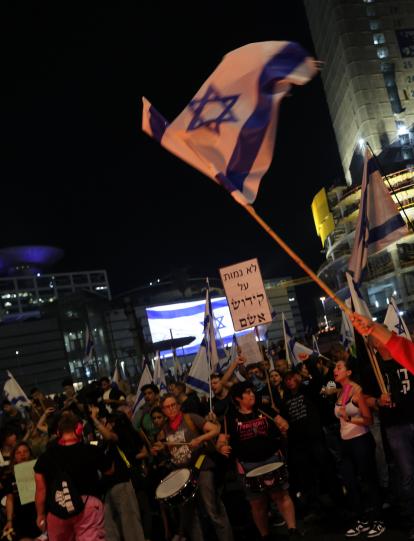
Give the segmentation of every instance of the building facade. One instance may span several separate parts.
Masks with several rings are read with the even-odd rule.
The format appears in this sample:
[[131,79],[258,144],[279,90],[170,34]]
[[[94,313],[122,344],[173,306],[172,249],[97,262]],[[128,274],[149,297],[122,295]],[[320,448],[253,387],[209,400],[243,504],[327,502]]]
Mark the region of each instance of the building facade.
[[380,159],[386,173],[392,173],[414,165],[414,2],[410,0],[304,0],[308,20],[318,59],[323,62],[321,74],[345,176],[348,185],[360,182],[362,158],[358,147],[360,142],[367,141]]
[[[355,228],[358,215],[361,191],[360,187],[336,186],[327,191],[321,190],[314,199],[313,211],[316,227],[325,250],[326,262],[320,267],[318,274],[343,300],[347,294],[347,286],[345,273],[354,242]],[[414,324],[414,234],[411,233],[375,255],[369,257],[366,275],[362,284],[362,291],[372,314],[382,321],[388,306],[390,297],[394,296],[400,309],[405,312],[408,321]],[[386,177],[394,193],[392,196],[397,205],[405,211],[400,210],[402,217],[414,224],[414,170],[404,170]],[[339,309],[328,297],[324,305],[330,318],[340,317]],[[323,223],[333,224],[333,228],[323,229]]]

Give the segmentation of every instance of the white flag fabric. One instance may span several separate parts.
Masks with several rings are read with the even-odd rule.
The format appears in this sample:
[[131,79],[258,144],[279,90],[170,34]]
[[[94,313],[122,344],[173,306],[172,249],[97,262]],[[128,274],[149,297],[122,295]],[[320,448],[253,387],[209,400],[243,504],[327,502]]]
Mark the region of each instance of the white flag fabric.
[[6,398],[11,404],[19,409],[24,409],[24,407],[30,407],[30,401],[26,394],[13,376],[11,372],[7,370],[7,374],[8,378],[5,383],[3,391]]
[[283,313],[282,314],[283,327],[285,344],[286,356],[288,361],[291,365],[295,366],[299,363],[307,360],[314,352],[313,350],[304,345],[300,343],[293,337],[288,324]]
[[207,355],[206,342],[204,338],[192,363],[189,373],[185,382],[186,384],[198,392],[208,395],[210,394],[210,374],[211,370]]
[[145,403],[144,396],[141,390],[143,386],[149,384],[153,383],[153,379],[150,371],[148,365],[146,365],[143,371],[139,382],[135,401],[133,407],[133,414],[135,414],[139,408]]
[[363,298],[358,286],[348,272],[345,273],[348,285],[350,296],[351,302],[352,300],[353,310],[361,315],[372,319],[369,308],[367,304]]
[[167,387],[166,380],[163,368],[162,369],[160,358],[158,353],[155,358],[154,367],[154,383],[160,390],[160,394],[165,394],[167,391]]
[[227,189],[238,202],[243,204],[252,203],[256,198],[261,179],[268,169],[272,159],[276,131],[279,103],[289,90],[291,84],[302,85],[309,81],[317,72],[316,63],[298,43],[269,41],[249,44],[228,53],[179,116],[170,125],[144,97],[143,99],[142,129],[168,150]]
[[399,336],[402,336],[411,341],[412,339],[408,329],[404,321],[399,312],[395,299],[391,297],[384,322],[384,325],[391,331],[395,333]]
[[361,187],[361,198],[353,248],[348,265],[348,271],[351,275],[355,284],[360,285],[369,254],[377,253],[393,242],[408,234],[408,229],[380,174],[377,164],[371,153],[367,147],[365,155],[363,177]]
[[352,324],[348,317],[344,311],[342,311],[342,317],[340,333],[339,341],[343,346],[345,350],[349,352],[353,355],[355,355],[356,349],[354,329]]

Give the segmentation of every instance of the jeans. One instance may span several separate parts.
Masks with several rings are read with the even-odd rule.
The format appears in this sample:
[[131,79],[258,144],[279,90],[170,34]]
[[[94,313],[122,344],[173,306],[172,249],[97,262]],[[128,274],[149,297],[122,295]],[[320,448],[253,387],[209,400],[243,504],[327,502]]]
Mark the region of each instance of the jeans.
[[200,471],[199,478],[199,497],[206,513],[211,521],[219,541],[232,541],[233,537],[232,528],[229,521],[226,510],[216,487],[215,482],[214,471],[208,470]]
[[144,535],[142,527],[141,516],[136,496],[131,481],[116,484],[108,491],[105,497],[105,519],[106,541],[112,541],[144,541]]
[[402,504],[407,512],[407,517],[411,522],[411,526],[414,526],[414,423],[397,425],[384,428],[386,436],[399,472]]

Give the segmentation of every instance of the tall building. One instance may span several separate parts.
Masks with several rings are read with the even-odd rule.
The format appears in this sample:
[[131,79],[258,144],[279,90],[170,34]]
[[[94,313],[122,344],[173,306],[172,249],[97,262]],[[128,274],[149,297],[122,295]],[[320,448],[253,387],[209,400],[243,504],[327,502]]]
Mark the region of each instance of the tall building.
[[[361,195],[360,187],[335,186],[328,190],[322,189],[315,197],[312,204],[312,209],[317,231],[325,250],[326,262],[319,268],[318,275],[342,300],[348,295],[348,291],[345,273],[353,245]],[[394,296],[401,311],[407,312],[405,316],[411,325],[414,321],[414,234],[409,234],[377,254],[369,256],[366,274],[362,283],[362,291],[372,314],[382,322],[391,297]],[[396,195],[391,196],[404,210],[410,221],[414,224],[414,171],[405,170],[388,175],[388,181]],[[326,298],[324,307],[330,319],[335,319],[341,315],[338,308],[330,298]]]
[[321,74],[345,176],[348,184],[360,182],[362,158],[359,146],[361,140],[367,141],[379,157],[386,173],[392,173],[414,165],[414,0],[304,0],[305,6],[318,59],[324,63]]
[[[86,381],[110,372],[113,367],[109,333],[104,315],[109,309],[111,295],[106,271],[98,270],[67,273],[51,273],[50,268],[63,257],[63,251],[58,248],[47,246],[20,246],[0,249],[0,381],[5,378],[6,370],[10,370],[26,391],[38,385],[44,392],[54,393],[61,391],[61,381],[71,375],[75,382]],[[85,359],[86,327],[92,332],[94,343],[94,355]]]

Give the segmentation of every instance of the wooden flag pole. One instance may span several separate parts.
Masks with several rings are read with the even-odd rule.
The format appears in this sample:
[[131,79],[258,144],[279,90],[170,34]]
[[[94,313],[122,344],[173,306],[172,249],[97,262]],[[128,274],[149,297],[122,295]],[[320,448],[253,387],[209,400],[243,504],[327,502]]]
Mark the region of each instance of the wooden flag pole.
[[342,300],[338,298],[335,294],[310,268],[271,228],[256,212],[252,206],[248,204],[244,204],[243,206],[246,210],[261,226],[279,245],[308,275],[313,281],[317,283],[322,290],[349,316],[351,315],[351,311]]
[[[252,206],[248,204],[241,204],[246,210],[255,220],[276,242],[305,272],[344,312],[349,318],[352,314],[352,312],[341,299],[336,296],[335,294],[310,268],[273,230],[256,212]],[[386,393],[386,387],[376,357],[372,354],[370,358],[374,371],[375,376],[382,392]]]

